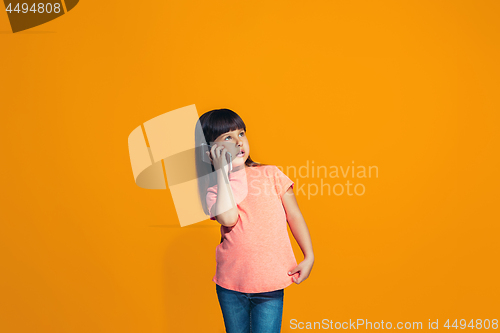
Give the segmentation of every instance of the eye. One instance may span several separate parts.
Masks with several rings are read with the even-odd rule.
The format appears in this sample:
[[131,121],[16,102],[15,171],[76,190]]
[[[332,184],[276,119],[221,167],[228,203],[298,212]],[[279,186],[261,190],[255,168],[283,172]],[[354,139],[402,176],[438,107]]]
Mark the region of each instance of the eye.
[[232,139],[231,138],[231,136],[227,136],[224,140]]
[[239,135],[240,137],[241,135],[241,137],[245,135],[245,132],[241,132]]

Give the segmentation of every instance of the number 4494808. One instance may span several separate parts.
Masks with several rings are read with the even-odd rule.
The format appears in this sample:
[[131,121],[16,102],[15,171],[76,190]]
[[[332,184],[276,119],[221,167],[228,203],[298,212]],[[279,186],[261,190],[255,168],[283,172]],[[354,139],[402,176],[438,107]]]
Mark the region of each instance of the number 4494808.
[[474,320],[473,318],[469,323],[464,319],[460,319],[460,321],[459,322],[456,318],[452,325],[450,325],[450,320],[449,318],[443,326],[449,329],[452,328],[459,329],[457,328],[463,329],[467,328],[478,329],[498,329],[498,319],[494,319],[490,321],[490,319],[483,319],[485,320],[478,319]]
[[61,13],[61,3],[33,3],[30,9],[28,3],[17,3],[13,9],[12,7],[12,3],[9,3],[6,9],[6,11],[10,13],[14,12],[21,13],[26,13],[30,12],[35,13]]

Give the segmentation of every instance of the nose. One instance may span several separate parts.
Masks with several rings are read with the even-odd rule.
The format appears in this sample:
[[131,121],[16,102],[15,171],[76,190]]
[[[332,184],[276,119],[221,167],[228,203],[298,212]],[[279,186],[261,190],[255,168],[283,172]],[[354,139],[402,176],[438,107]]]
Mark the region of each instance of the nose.
[[242,140],[238,140],[237,146],[241,148],[243,145],[243,141]]

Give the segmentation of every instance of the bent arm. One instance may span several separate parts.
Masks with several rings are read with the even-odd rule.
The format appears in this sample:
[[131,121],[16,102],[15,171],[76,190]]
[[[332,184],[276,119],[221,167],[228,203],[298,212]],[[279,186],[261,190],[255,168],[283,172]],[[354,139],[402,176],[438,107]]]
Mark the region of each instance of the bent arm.
[[228,227],[232,227],[237,223],[239,215],[237,207],[234,201],[233,193],[228,178],[226,168],[221,168],[217,170],[217,199],[214,205],[215,210],[213,215],[215,216],[218,222],[224,226]]
[[288,222],[291,231],[302,251],[305,259],[309,260],[314,261],[314,256],[311,238],[307,225],[302,215],[297,202],[295,196],[291,187],[287,191],[282,197],[282,202],[285,209]]

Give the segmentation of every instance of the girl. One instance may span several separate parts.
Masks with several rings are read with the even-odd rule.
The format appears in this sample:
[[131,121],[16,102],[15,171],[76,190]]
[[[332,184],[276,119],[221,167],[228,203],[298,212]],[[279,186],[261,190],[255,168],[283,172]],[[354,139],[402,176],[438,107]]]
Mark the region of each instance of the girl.
[[[299,208],[292,189],[294,184],[288,177],[275,166],[256,163],[250,157],[250,149],[243,120],[234,112],[228,109],[217,109],[203,114],[199,119],[203,135],[197,133],[195,145],[200,146],[204,140],[214,145],[206,153],[211,163],[205,165],[213,171],[201,170],[203,163],[197,163],[200,194],[201,202],[206,214],[221,224],[221,242],[216,248],[216,274],[213,278],[227,333],[249,332],[258,333],[273,333],[281,331],[284,292],[284,288],[293,283],[299,284],[308,278],[314,263],[314,255],[309,231]],[[287,231],[287,221],[293,235],[303,252],[304,260],[297,265]],[[236,147],[236,155],[232,161],[227,160],[226,156],[229,151],[235,152]]]

